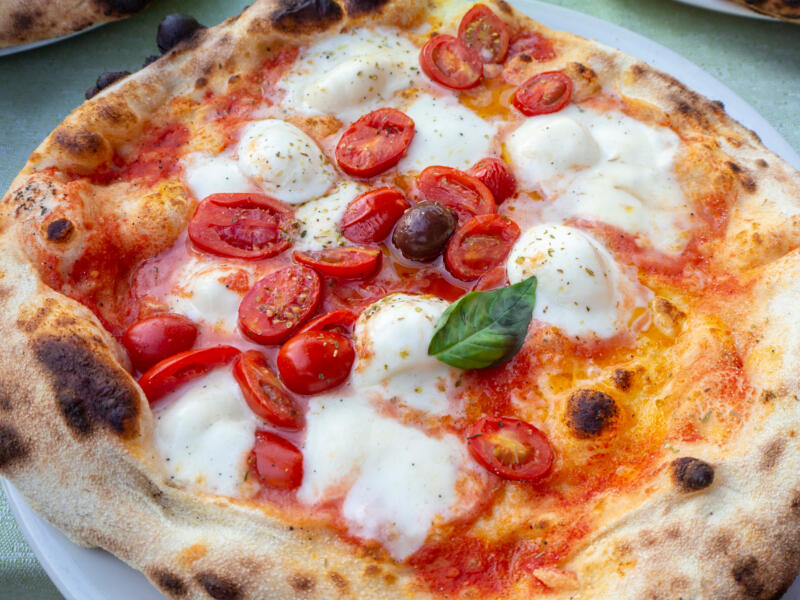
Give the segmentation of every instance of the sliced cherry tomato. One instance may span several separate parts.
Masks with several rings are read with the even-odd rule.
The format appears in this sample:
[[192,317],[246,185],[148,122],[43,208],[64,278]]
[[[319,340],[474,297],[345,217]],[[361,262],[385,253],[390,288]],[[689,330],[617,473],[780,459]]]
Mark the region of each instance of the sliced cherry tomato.
[[255,260],[274,256],[290,247],[294,238],[293,225],[294,219],[292,209],[279,201],[263,194],[230,193],[210,195],[200,203],[189,224],[188,234],[193,243],[204,251],[221,256]]
[[487,158],[481,160],[469,169],[467,173],[477,178],[489,188],[493,195],[496,204],[498,205],[505,201],[516,193],[517,183],[515,178],[509,166],[503,161],[497,158]]
[[124,333],[121,341],[127,352],[135,368],[140,371],[145,371],[159,361],[179,353],[191,349],[198,335],[198,330],[196,324],[183,315],[169,313],[150,316],[139,321],[130,326]]
[[453,209],[459,217],[459,222],[463,222],[475,216],[494,213],[496,208],[492,193],[488,187],[475,177],[457,169],[441,166],[431,166],[421,172],[417,180],[417,186],[424,199],[435,202]]
[[531,480],[540,478],[550,471],[554,457],[553,449],[545,436],[539,429],[519,419],[511,417],[491,417],[485,416],[478,420],[470,429],[467,436],[467,446],[475,460],[490,471],[503,478],[514,480]]
[[201,377],[217,367],[229,363],[240,354],[240,350],[231,346],[224,345],[197,350],[192,350],[175,355],[161,361],[144,373],[140,378],[138,382],[149,401],[152,404],[191,380]]
[[496,214],[473,217],[459,228],[451,238],[445,254],[445,264],[447,269],[454,277],[466,281],[476,280],[485,273],[500,264],[506,257],[520,235],[520,230],[515,222]]
[[371,112],[355,121],[345,132],[336,147],[335,155],[340,168],[349,175],[361,178],[369,178],[384,172],[398,163],[408,148],[414,135],[414,123],[412,119],[396,109],[382,108]]
[[473,291],[484,291],[508,286],[509,282],[507,277],[507,273],[505,265],[501,265],[488,271],[478,279],[473,288]]
[[526,54],[538,62],[545,62],[555,58],[556,54],[553,47],[552,41],[535,32],[527,32],[515,38],[511,43],[508,54],[509,58],[522,54]]
[[353,200],[346,209],[340,222],[343,237],[358,243],[375,243],[380,242],[387,238],[391,233],[395,223],[410,205],[401,192],[393,187],[385,187],[366,192]]
[[530,116],[554,113],[563,109],[570,102],[573,86],[571,78],[561,71],[551,71],[539,74],[529,79],[516,90],[512,98],[513,105],[524,114]]
[[262,484],[279,489],[295,489],[301,485],[303,477],[303,456],[299,449],[290,442],[277,434],[265,431],[257,431],[255,435],[255,443],[253,451],[253,461],[257,476]]
[[255,350],[250,350],[239,355],[233,365],[233,374],[249,407],[256,415],[275,426],[290,429],[301,429],[304,424],[304,418],[302,410],[298,403],[283,387],[276,376],[269,368],[263,354]]
[[301,394],[316,394],[333,388],[344,382],[348,378],[355,358],[355,354],[351,341],[343,335],[329,331],[316,330],[298,334],[287,341],[281,348],[277,357],[277,365],[283,384],[292,391]]
[[483,74],[483,64],[479,55],[462,41],[456,37],[440,34],[429,40],[422,49],[420,56],[420,65],[425,74],[433,80],[451,89],[467,89],[477,86]]
[[464,15],[459,26],[458,37],[480,57],[486,63],[501,63],[507,55],[510,37],[507,27],[499,17],[489,8],[482,4],[477,4]]
[[375,272],[380,264],[381,252],[378,248],[364,247],[336,247],[318,251],[302,252],[295,252],[294,257],[296,261],[311,267],[319,273],[323,275],[340,278],[351,279],[363,278]]
[[358,316],[351,311],[344,309],[339,309],[325,314],[310,321],[299,330],[297,334],[315,330],[325,330],[332,329],[338,332],[351,330]]
[[259,280],[244,297],[239,307],[238,315],[240,327],[248,337],[262,344],[278,344],[289,338],[315,311],[319,302],[321,293],[321,280],[315,271],[300,265],[292,265],[274,272]]

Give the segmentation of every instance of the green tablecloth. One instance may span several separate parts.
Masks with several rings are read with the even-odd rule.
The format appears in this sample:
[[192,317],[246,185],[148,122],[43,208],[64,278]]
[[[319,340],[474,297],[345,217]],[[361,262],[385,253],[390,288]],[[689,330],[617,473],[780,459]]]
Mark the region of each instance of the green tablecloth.
[[[549,0],[554,4],[582,11],[633,30],[676,51],[705,69],[731,88],[759,111],[796,149],[800,147],[800,26],[735,17],[693,8],[671,0]],[[91,86],[98,73],[106,70],[137,69],[146,55],[156,53],[154,37],[157,24],[164,15],[173,12],[190,12],[205,24],[213,24],[239,11],[248,0],[154,0],[154,6],[144,13],[127,21],[109,25],[67,41],[21,54],[0,58],[0,193],[6,189],[33,149],[82,99],[84,90]],[[4,499],[0,495],[0,599],[51,600],[61,598],[40,567],[17,527]]]

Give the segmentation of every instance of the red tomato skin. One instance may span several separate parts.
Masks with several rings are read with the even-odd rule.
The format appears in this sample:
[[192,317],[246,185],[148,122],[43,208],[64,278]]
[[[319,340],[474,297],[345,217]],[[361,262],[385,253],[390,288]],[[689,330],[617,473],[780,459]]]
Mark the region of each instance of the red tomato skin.
[[402,193],[397,189],[390,187],[385,187],[366,192],[353,200],[348,206],[344,213],[340,222],[340,228],[344,237],[349,240],[358,243],[377,243],[386,239],[391,233],[396,222],[410,205]]
[[475,177],[457,169],[441,166],[431,166],[423,170],[417,178],[417,188],[424,199],[452,208],[458,216],[460,224],[478,215],[496,213],[496,207],[491,190]]
[[303,477],[303,457],[299,449],[290,442],[277,434],[266,431],[257,431],[253,453],[256,473],[261,483],[269,487],[286,490],[295,489],[301,485]]
[[250,350],[239,355],[233,363],[233,374],[239,385],[246,402],[252,411],[260,418],[277,427],[294,430],[298,430],[303,427],[305,421],[302,409],[294,398],[290,396],[280,383],[277,377],[269,368],[263,354],[255,350]]
[[[480,57],[485,63],[502,63],[508,52],[510,38],[508,29],[501,19],[489,8],[482,4],[476,4],[465,14],[460,23],[458,33],[458,37]],[[495,42],[495,48],[487,49],[477,39],[472,45],[468,39],[477,33],[480,28],[481,24],[487,24],[491,32],[490,36]]]
[[380,249],[365,247],[340,247],[308,252],[294,252],[294,259],[298,262],[312,268],[322,275],[345,279],[362,279],[374,273],[380,266],[382,255]]
[[188,318],[179,314],[168,313],[150,316],[135,323],[126,330],[121,341],[136,369],[143,372],[162,360],[176,354],[189,350],[195,343],[198,333],[197,325]]
[[319,304],[321,293],[321,280],[315,271],[302,265],[291,265],[261,278],[243,298],[238,311],[239,325],[245,335],[258,343],[265,345],[279,344],[290,337],[314,312]]
[[445,266],[453,276],[464,281],[474,281],[491,269],[502,263],[519,237],[521,232],[515,222],[496,214],[473,217],[459,228],[451,238],[445,254]]
[[336,387],[348,379],[355,355],[351,341],[343,335],[329,331],[314,330],[299,334],[290,339],[281,348],[277,357],[277,367],[284,385],[293,392],[305,395],[316,394]]
[[503,161],[497,158],[484,158],[470,168],[467,173],[475,177],[483,183],[492,193],[496,204],[498,205],[514,195],[517,189],[517,182],[509,166]]
[[[534,76],[519,86],[512,96],[512,102],[516,108],[526,116],[532,116],[555,113],[563,109],[570,101],[573,88],[573,83],[571,78],[561,71],[548,71]],[[548,95],[555,91],[558,95],[554,99],[550,99]]]
[[415,130],[413,120],[402,112],[391,108],[381,108],[359,118],[345,131],[335,149],[335,154],[338,165],[346,174],[359,178],[370,178],[382,173],[397,164],[405,154],[413,138]]
[[488,271],[479,278],[475,283],[472,291],[483,291],[495,289],[502,287],[507,287],[509,284],[505,265],[501,265]]
[[[536,480],[546,475],[550,472],[554,458],[554,453],[552,447],[546,437],[539,429],[528,423],[513,417],[494,417],[484,416],[475,423],[469,430],[467,436],[467,447],[474,459],[485,468],[500,477],[511,480]],[[519,469],[514,469],[504,464],[495,455],[490,437],[499,432],[503,432],[510,435],[533,452],[532,458]]]
[[515,37],[511,42],[508,54],[509,59],[520,54],[525,54],[531,57],[538,62],[545,62],[555,58],[556,54],[551,40],[535,32],[528,32]]
[[298,331],[298,334],[303,333],[308,331],[334,329],[332,328],[340,329],[339,328],[350,331],[357,319],[357,314],[345,309],[339,309],[327,313],[311,320]]
[[207,197],[199,204],[188,226],[188,236],[196,246],[206,252],[220,256],[253,260],[268,258],[276,255],[290,247],[293,242],[293,211],[288,206],[273,198],[262,194],[233,193],[229,194],[215,194]]
[[139,378],[138,383],[148,399],[151,405],[175,390],[183,384],[206,374],[216,367],[229,363],[240,354],[240,350],[231,346],[222,345],[203,349],[186,351],[163,360],[152,367]]
[[[449,35],[440,34],[429,40],[422,49],[420,55],[420,65],[423,71],[429,78],[446,87],[453,89],[469,89],[478,85],[483,75],[483,63],[478,55],[460,39]],[[444,67],[450,67],[449,73]]]

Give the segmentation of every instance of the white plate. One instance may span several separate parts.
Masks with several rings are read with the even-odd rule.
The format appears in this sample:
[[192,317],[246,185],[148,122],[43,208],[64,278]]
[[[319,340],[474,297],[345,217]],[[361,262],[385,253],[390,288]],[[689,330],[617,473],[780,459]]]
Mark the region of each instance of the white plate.
[[734,4],[727,0],[677,0],[680,2],[706,9],[729,14],[766,20],[779,21],[778,19],[764,15],[740,5]]
[[[68,600],[164,600],[164,596],[155,590],[142,574],[130,568],[107,553],[99,550],[88,550],[74,545],[64,535],[41,519],[24,501],[19,494],[7,481],[2,481],[9,503],[22,531],[46,572]],[[622,28],[581,13],[533,0],[514,0],[516,6],[550,27],[575,33],[615,47],[641,58],[655,67],[672,74],[693,89],[711,98],[723,101],[729,114],[756,132],[767,146],[797,168],[800,168],[800,157],[773,127],[750,106],[724,85],[692,63],[667,48]],[[797,580],[783,600],[800,600],[800,584]]]
[[110,22],[103,22],[92,25],[80,30],[63,36],[36,41],[4,48],[0,48],[0,57],[34,49],[51,44],[55,43],[80,35],[109,23]]

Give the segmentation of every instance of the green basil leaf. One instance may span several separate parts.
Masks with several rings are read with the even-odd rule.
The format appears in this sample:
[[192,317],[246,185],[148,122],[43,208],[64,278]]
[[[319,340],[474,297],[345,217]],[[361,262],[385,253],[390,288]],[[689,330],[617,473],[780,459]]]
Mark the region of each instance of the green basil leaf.
[[531,319],[536,297],[537,277],[531,277],[514,285],[490,291],[477,291],[469,293],[450,306],[440,317],[428,348],[428,354],[447,364],[463,369],[481,369],[501,364],[511,359],[518,351],[524,342]]

